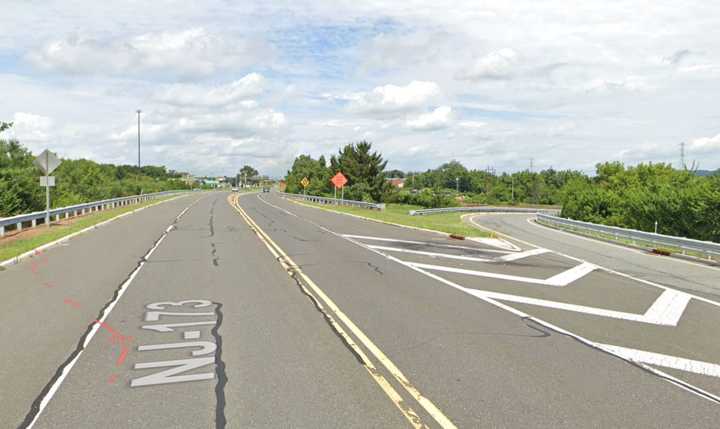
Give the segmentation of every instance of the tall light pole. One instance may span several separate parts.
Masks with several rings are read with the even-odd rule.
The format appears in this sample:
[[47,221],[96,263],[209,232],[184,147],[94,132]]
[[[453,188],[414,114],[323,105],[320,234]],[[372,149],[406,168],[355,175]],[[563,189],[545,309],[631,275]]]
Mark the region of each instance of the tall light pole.
[[141,159],[140,138],[140,119],[141,111],[139,108],[137,111],[137,142],[138,146],[137,150],[138,162],[138,168],[142,167],[141,166]]
[[511,204],[515,205],[514,204],[514,175],[511,175]]
[[459,179],[460,181],[459,177],[457,177],[455,178],[456,184],[456,192],[459,193]]

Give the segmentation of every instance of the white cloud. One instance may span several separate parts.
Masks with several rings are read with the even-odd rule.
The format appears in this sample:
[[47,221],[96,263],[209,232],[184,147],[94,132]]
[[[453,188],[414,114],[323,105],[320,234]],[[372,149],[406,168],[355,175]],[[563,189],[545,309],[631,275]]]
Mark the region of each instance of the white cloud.
[[351,111],[362,113],[377,114],[397,114],[419,109],[424,107],[430,102],[436,99],[440,96],[440,88],[435,82],[423,81],[413,81],[405,86],[398,86],[390,84],[374,88],[371,92],[359,93],[355,95],[350,103],[349,107]]
[[519,60],[518,55],[513,49],[505,48],[490,53],[482,57],[477,59],[469,69],[461,71],[458,75],[460,78],[469,80],[492,79],[503,79],[510,78],[514,73]]
[[452,118],[452,108],[449,106],[440,106],[431,112],[419,115],[419,116],[413,119],[408,119],[405,124],[410,128],[416,130],[435,130],[444,128],[448,126]]
[[619,90],[631,92],[638,92],[649,91],[654,88],[648,83],[646,78],[639,76],[628,76],[621,79],[594,79],[585,85],[582,89],[587,92],[606,93]]
[[271,132],[279,129],[285,126],[287,121],[284,114],[270,109],[260,109],[253,112],[240,111],[217,113],[209,113],[187,117],[180,118],[177,122],[177,130],[184,132],[224,134],[230,136],[243,136],[252,135],[258,132],[266,131]]
[[463,128],[474,129],[478,129],[483,128],[487,126],[487,122],[475,121],[462,121],[458,123],[458,125]]
[[718,134],[713,137],[705,137],[692,140],[688,146],[688,150],[694,153],[707,153],[720,151],[720,134]]
[[44,144],[51,140],[52,135],[53,121],[50,117],[30,113],[20,112],[16,112],[13,116],[13,126],[9,131],[10,135],[22,142],[32,146],[34,149],[39,148],[39,145]]
[[[678,161],[680,141],[687,141],[688,158],[716,143],[693,143],[692,136],[716,136],[718,119],[716,98],[720,64],[716,33],[720,25],[720,2],[686,0],[681,8],[669,0],[654,0],[645,14],[634,13],[629,3],[593,0],[568,6],[565,0],[499,2],[478,3],[471,0],[412,0],[408,2],[286,2],[268,7],[260,1],[146,2],[139,14],[136,2],[107,2],[46,0],[40,8],[37,2],[12,1],[0,37],[0,120],[11,121],[17,111],[53,119],[47,131],[25,131],[24,141],[34,150],[49,146],[64,156],[85,156],[104,162],[134,162],[135,108],[143,109],[144,160],[204,174],[232,173],[240,159],[270,168],[269,174],[284,174],[296,153],[331,154],[342,144],[370,135],[393,167],[424,169],[455,157],[474,167],[494,166],[500,171],[527,167],[531,156],[538,167],[593,169],[595,161],[616,159],[621,150],[639,149],[623,158],[627,161]],[[437,106],[453,106],[448,126],[427,133],[415,132],[408,126],[429,123]],[[702,152],[703,169],[720,167],[720,149]],[[232,85],[253,71],[264,77],[265,85]]]
[[63,39],[49,41],[41,48],[30,52],[27,56],[31,63],[43,69],[73,73],[138,75],[149,72],[161,72],[176,76],[206,76],[227,68],[248,66],[255,63],[259,58],[272,56],[272,50],[263,42],[251,40],[229,40],[220,35],[211,33],[202,28],[192,28],[184,31],[148,33],[129,38],[105,40],[82,36],[73,36]]
[[197,85],[181,84],[177,84],[169,86],[160,92],[156,97],[160,101],[167,103],[176,105],[205,106],[221,106],[236,102],[243,100],[246,107],[253,107],[257,106],[251,102],[247,98],[259,95],[263,92],[265,82],[265,78],[261,75],[257,73],[251,73],[229,84],[208,88]]

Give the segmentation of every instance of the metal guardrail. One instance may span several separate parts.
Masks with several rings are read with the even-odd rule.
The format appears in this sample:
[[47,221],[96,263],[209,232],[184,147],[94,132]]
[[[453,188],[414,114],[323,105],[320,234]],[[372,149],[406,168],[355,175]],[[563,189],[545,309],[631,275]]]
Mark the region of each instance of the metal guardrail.
[[[187,191],[165,191],[155,193],[115,198],[92,202],[54,209],[50,210],[50,220],[58,221],[62,218],[66,219],[72,217],[96,211],[134,204],[155,199],[161,197],[181,193]],[[21,231],[28,223],[30,228],[45,222],[46,211],[39,211],[37,212],[23,214],[5,218],[0,218],[0,237],[4,236],[8,226],[13,227],[15,231]]]
[[668,250],[679,249],[684,253],[691,252],[701,254],[711,260],[720,256],[720,243],[704,241],[681,237],[658,234],[630,229],[591,223],[542,214],[537,214],[537,220],[539,223],[568,230],[582,232],[591,232],[598,233],[610,236],[616,239],[624,239],[629,240],[638,245],[642,243],[647,243],[656,248],[668,248]]
[[379,210],[385,210],[385,203],[374,203],[352,200],[331,198],[309,195],[278,192],[281,195],[288,198],[298,199],[315,203],[333,205],[351,206]]
[[500,213],[541,213],[545,212],[550,213],[556,213],[560,210],[554,210],[534,208],[504,207],[482,206],[475,206],[471,207],[458,207],[438,208],[414,210],[409,211],[409,215],[413,216],[455,212]]

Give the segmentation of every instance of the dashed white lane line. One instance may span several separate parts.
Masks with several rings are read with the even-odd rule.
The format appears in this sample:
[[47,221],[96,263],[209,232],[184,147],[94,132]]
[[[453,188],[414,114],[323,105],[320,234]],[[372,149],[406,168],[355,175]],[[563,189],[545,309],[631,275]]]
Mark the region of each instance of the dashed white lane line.
[[480,262],[491,262],[491,259],[449,254],[432,252],[422,251],[391,247],[374,245],[368,245],[369,248],[380,250],[405,253],[422,255],[426,256],[469,261]]
[[602,344],[598,344],[598,346],[626,359],[636,362],[684,371],[707,376],[720,377],[720,365],[702,361],[694,360],[640,350],[611,345]]

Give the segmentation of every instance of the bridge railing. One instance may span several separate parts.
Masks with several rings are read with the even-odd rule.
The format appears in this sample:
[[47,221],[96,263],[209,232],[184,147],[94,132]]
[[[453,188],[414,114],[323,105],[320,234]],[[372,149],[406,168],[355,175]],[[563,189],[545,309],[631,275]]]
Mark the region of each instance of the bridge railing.
[[287,198],[302,200],[314,203],[330,205],[337,205],[359,207],[368,209],[381,210],[385,209],[385,203],[374,203],[344,199],[340,199],[309,195],[278,192],[281,195]]
[[[115,198],[97,201],[59,208],[50,209],[50,222],[58,221],[92,212],[124,206],[152,200],[163,197],[181,193],[187,191],[165,191],[155,193]],[[9,229],[16,231],[20,231],[25,228],[34,227],[39,224],[44,224],[46,214],[45,210],[3,218],[0,218],[0,237],[4,236]]]
[[474,206],[470,207],[457,207],[437,208],[413,210],[409,211],[409,215],[413,216],[437,214],[442,213],[462,212],[473,213],[475,212],[480,213],[533,213],[557,213],[559,210],[549,209],[532,208],[510,207],[478,206]]
[[672,252],[704,257],[711,260],[720,258],[720,243],[698,240],[682,237],[672,236],[592,223],[563,218],[544,214],[537,214],[537,222],[545,225],[580,233],[600,235],[616,241],[626,241],[630,244],[657,249],[666,249]]

